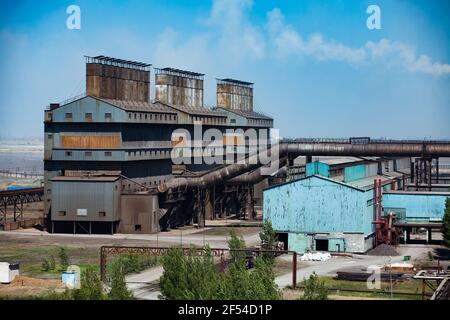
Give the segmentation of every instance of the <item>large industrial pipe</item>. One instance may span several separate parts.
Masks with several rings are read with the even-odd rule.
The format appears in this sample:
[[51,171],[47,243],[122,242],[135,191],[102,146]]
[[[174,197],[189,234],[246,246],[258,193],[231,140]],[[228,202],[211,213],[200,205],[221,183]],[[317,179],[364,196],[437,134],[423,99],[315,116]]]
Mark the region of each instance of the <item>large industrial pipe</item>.
[[298,156],[302,155],[306,156],[310,155],[317,156],[397,156],[420,157],[450,157],[450,142],[417,142],[400,141],[396,142],[372,142],[364,144],[358,144],[335,142],[289,142],[280,144],[280,154],[284,155],[287,154]]
[[[233,178],[226,181],[227,183],[238,184],[255,184],[260,182],[269,176],[266,174],[262,174],[262,169],[267,166],[262,166],[257,169],[249,173],[243,174]],[[286,170],[285,164],[286,166],[287,162],[287,157],[283,157],[285,158],[279,160],[274,163],[274,167],[279,169],[275,169],[271,175],[276,175],[281,173]]]
[[[372,142],[361,144],[357,144],[349,142],[293,142],[284,142],[276,147],[264,152],[264,156],[270,156],[271,152],[279,152],[279,158],[289,156],[289,157],[306,156],[387,156],[396,157],[400,156],[417,157],[450,157],[450,142],[416,142],[400,141]],[[199,177],[185,178],[176,178],[169,181],[158,186],[159,192],[165,192],[169,189],[205,188],[219,182],[222,182],[233,178],[255,169],[261,167],[260,158],[259,154],[254,154],[246,159],[246,163],[238,163],[229,165],[222,168]]]

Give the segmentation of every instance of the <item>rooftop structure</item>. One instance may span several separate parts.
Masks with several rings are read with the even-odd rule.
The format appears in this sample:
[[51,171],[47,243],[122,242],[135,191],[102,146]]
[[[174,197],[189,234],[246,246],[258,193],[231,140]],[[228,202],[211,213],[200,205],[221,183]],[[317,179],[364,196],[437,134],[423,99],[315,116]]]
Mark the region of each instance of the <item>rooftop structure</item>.
[[86,95],[101,98],[129,101],[149,102],[150,64],[133,61],[118,59],[104,56],[86,57]]
[[216,103],[218,107],[231,110],[246,111],[253,111],[253,83],[248,82],[244,81],[226,78],[227,79],[217,79],[217,98]]

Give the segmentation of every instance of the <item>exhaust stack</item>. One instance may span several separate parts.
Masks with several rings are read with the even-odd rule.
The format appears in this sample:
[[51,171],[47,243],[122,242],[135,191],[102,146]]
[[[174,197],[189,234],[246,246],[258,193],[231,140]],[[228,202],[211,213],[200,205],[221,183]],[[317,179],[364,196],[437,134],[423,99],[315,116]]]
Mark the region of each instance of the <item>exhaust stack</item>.
[[238,80],[228,79],[217,79],[217,107],[221,107],[227,109],[233,110],[248,111],[253,111],[253,83]]
[[151,64],[144,63],[119,59],[103,56],[90,57],[86,56],[86,95],[107,99],[127,101],[149,102],[150,76],[150,68]]
[[155,69],[155,96],[156,100],[166,104],[179,106],[196,108],[203,107],[204,91],[203,87],[204,83],[204,74],[172,68],[164,68],[162,69]]

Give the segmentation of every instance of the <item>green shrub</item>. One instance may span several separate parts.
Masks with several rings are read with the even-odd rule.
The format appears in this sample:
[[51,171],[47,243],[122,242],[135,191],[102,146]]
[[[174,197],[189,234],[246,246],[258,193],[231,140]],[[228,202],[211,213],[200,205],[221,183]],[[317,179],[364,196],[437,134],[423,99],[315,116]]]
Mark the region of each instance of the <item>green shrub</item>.
[[323,280],[320,280],[318,276],[313,272],[312,276],[311,274],[309,278],[310,279],[305,280],[305,284],[304,293],[301,299],[304,300],[327,300],[328,298],[328,290]]
[[64,247],[60,247],[58,253],[58,255],[61,267],[62,270],[66,270],[70,263],[69,260],[66,249]]
[[89,266],[82,274],[81,279],[81,288],[79,289],[72,290],[73,298],[76,300],[104,300],[105,296],[103,292],[103,286],[98,273],[97,273],[93,267]]
[[108,294],[108,298],[112,300],[129,300],[133,298],[132,294],[127,288],[125,280],[125,276],[122,267],[121,263],[115,263],[112,268],[111,283],[111,288]]

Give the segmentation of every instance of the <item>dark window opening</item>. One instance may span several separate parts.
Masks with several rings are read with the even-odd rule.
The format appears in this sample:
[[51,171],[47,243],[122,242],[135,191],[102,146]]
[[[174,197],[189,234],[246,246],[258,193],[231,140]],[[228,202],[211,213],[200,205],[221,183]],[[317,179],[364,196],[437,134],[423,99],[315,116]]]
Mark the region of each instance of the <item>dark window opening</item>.
[[141,231],[141,225],[135,225],[135,231]]
[[86,151],[85,154],[86,157],[91,157],[92,156],[92,152],[90,151]]
[[70,119],[70,121],[73,117],[73,114],[71,113],[66,113],[65,116],[66,119]]
[[108,151],[107,151],[103,154],[108,157],[112,156],[112,152]]
[[105,120],[107,121],[111,121],[112,119],[112,113],[105,113]]
[[316,251],[328,251],[328,239],[317,239],[315,240],[316,246]]
[[106,216],[106,212],[102,211],[100,212],[99,213],[100,218],[101,217],[105,217]]
[[88,121],[92,121],[92,113],[85,113],[85,120]]
[[66,211],[59,211],[58,215],[61,216],[66,216]]
[[67,156],[72,156],[72,152],[70,151],[66,151],[65,154]]

